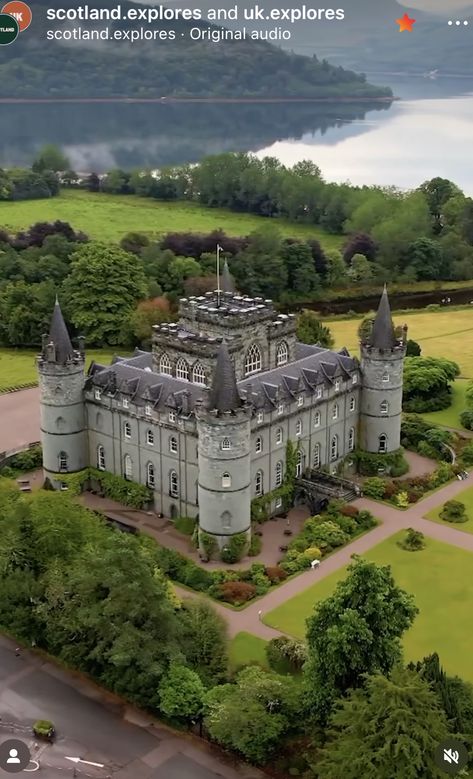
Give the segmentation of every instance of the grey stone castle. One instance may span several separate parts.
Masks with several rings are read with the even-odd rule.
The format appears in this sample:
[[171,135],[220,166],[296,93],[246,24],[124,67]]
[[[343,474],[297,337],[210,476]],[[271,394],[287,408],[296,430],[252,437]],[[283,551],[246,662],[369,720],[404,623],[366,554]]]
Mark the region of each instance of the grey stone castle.
[[[276,313],[271,300],[241,296],[233,291],[232,278],[224,267],[222,291],[180,300],[178,323],[154,326],[151,352],[137,351],[132,358],[116,357],[110,366],[92,363],[86,376],[83,341],[73,348],[58,301],[38,361],[41,395],[41,420],[44,472],[54,486],[60,489],[64,473],[77,472],[91,466],[146,485],[153,491],[155,510],[170,518],[199,515],[200,528],[215,537],[221,549],[233,534],[250,531],[250,501],[283,485],[287,440],[297,445],[297,474],[323,468],[334,475],[357,447],[372,453],[388,453],[399,449],[405,336],[397,338],[393,328],[387,293],[383,293],[370,335],[361,344],[361,361],[343,349],[337,352],[297,342],[295,316]],[[282,505],[276,493],[271,508],[276,514]]]

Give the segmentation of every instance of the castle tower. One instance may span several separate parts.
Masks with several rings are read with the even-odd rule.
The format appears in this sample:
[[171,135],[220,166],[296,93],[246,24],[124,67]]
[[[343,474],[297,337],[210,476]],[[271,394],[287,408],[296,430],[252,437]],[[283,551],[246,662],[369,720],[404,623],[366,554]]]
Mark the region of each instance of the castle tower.
[[39,376],[41,412],[41,434],[43,450],[43,468],[45,477],[49,478],[54,487],[61,487],[61,473],[73,473],[81,470],[87,466],[87,454],[85,420],[85,409],[83,393],[85,356],[83,349],[75,350],[72,345],[57,298],[50,326],[49,335],[43,336],[42,351],[37,360]]
[[360,344],[362,380],[360,426],[360,445],[365,451],[373,453],[388,453],[397,450],[400,446],[403,381],[403,363],[406,352],[406,342],[407,328],[404,328],[402,339],[397,338],[393,326],[387,290],[385,285],[371,332]]
[[251,526],[250,424],[251,412],[238,395],[234,365],[231,360],[227,345],[224,341],[219,349],[213,381],[206,405],[202,404],[196,408],[198,436],[198,471],[199,521],[200,529],[214,538],[220,550],[224,548],[233,534],[245,533],[250,540]]

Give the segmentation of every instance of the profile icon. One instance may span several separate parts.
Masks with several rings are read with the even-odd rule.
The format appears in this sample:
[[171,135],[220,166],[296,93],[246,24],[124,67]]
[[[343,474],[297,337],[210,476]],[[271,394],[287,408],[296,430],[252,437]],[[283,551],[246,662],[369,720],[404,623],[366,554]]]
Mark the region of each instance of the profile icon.
[[9,751],[9,756],[7,760],[7,764],[20,764],[21,762],[19,757],[18,756],[18,750],[12,747]]
[[7,773],[18,773],[23,771],[28,768],[31,760],[31,756],[30,751],[26,743],[17,739],[9,739],[0,744],[0,772],[4,771]]

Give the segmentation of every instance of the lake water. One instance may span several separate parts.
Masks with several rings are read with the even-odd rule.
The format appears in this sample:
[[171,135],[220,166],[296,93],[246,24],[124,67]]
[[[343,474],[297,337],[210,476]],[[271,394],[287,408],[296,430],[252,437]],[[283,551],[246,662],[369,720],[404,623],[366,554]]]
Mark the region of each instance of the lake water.
[[439,175],[452,179],[468,194],[473,195],[473,172],[470,165],[471,143],[473,136],[473,79],[402,78],[398,74],[369,75],[370,80],[390,85],[401,99],[389,105],[339,104],[144,105],[140,104],[92,105],[2,105],[0,109],[0,166],[30,164],[38,148],[45,143],[59,144],[68,155],[74,168],[80,171],[94,170],[102,172],[115,166],[156,168],[165,165],[197,161],[206,155],[226,151],[252,151],[260,156],[273,155],[289,166],[302,159],[310,159],[318,164],[327,180],[366,184],[395,185],[402,188],[417,187],[423,180]]

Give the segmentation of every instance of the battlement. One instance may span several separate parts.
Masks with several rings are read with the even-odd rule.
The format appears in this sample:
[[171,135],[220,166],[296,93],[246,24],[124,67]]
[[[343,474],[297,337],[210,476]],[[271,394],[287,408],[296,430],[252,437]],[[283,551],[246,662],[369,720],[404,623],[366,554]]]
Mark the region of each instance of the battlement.
[[200,323],[222,326],[226,329],[236,329],[253,324],[270,320],[276,315],[272,300],[259,297],[253,298],[229,292],[221,292],[213,291],[201,296],[194,296],[180,299],[179,316],[182,323],[189,323],[195,328]]

